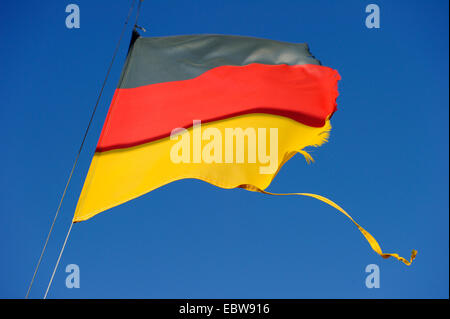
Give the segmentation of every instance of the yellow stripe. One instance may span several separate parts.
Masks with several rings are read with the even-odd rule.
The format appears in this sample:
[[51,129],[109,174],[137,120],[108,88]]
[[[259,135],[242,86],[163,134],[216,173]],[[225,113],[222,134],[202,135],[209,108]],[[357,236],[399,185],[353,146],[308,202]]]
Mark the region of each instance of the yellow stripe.
[[[133,147],[96,153],[93,159],[78,202],[73,221],[78,222],[86,220],[101,212],[142,195],[171,182],[186,178],[193,178],[202,180],[226,189],[234,188],[244,184],[249,184],[261,189],[268,187],[282,165],[300,150],[310,161],[311,157],[301,150],[308,146],[319,146],[327,141],[328,133],[331,128],[329,121],[321,128],[310,127],[284,117],[266,114],[249,114],[224,120],[209,123],[201,125],[202,131],[211,128],[218,128],[224,137],[226,128],[266,128],[268,140],[270,128],[278,128],[278,170],[270,174],[260,174],[261,163],[213,163],[209,164],[201,163],[173,163],[170,158],[170,150],[177,141],[167,138]],[[190,128],[187,132],[192,137],[194,128]],[[191,137],[191,154],[193,148]]]
[[[369,243],[373,250],[384,258],[394,257],[407,265],[411,264],[417,253],[414,249],[409,261],[397,254],[389,254],[383,253],[380,246],[373,236],[363,228],[344,210],[334,202],[320,195],[305,193],[276,194],[264,191],[269,185],[281,167],[297,152],[303,154],[308,162],[312,161],[311,156],[302,149],[308,146],[319,146],[327,141],[328,135],[331,128],[329,120],[323,128],[310,127],[284,117],[265,114],[251,114],[205,124],[200,127],[203,132],[210,128],[217,128],[224,137],[226,128],[265,128],[267,140],[271,128],[278,128],[278,167],[272,174],[260,174],[261,163],[210,163],[192,163],[194,158],[193,127],[182,134],[189,134],[190,157],[191,163],[174,163],[170,157],[171,149],[178,141],[167,138],[133,147],[98,153],[94,155],[82,192],[79,199],[73,221],[78,222],[86,220],[101,212],[135,198],[173,181],[188,178],[199,179],[220,187],[228,189],[238,187],[271,195],[301,195],[315,198],[333,207],[341,212],[355,224]],[[224,156],[226,143],[222,142],[222,156]],[[266,150],[270,149],[269,142],[266,142]],[[202,141],[203,147],[209,141]]]

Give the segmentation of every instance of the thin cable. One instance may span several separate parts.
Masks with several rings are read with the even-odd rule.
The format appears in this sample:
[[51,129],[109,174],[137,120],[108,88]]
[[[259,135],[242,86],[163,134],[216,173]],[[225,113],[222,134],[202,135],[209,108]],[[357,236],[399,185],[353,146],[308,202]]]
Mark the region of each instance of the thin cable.
[[122,39],[136,0],[132,0],[132,3],[130,8],[124,25],[119,39],[116,46],[115,50],[100,91],[95,105],[93,110],[81,144],[67,181],[61,198],[54,218],[43,248],[36,267],[26,295],[27,300],[43,257],[45,251],[57,218],[64,198],[69,185],[83,147],[89,130],[91,125],[104,89],[112,67],[114,61],[118,51]]
[[62,247],[58,258],[52,274],[50,281],[48,285],[43,299],[46,299],[48,293],[50,288],[55,274],[57,269],[62,255],[67,242],[72,229],[74,223],[72,222],[66,236],[64,243]]
[[138,6],[137,9],[136,17],[134,27],[135,28],[137,27],[138,19],[140,11],[141,5],[141,4],[143,1],[144,0],[139,0]]

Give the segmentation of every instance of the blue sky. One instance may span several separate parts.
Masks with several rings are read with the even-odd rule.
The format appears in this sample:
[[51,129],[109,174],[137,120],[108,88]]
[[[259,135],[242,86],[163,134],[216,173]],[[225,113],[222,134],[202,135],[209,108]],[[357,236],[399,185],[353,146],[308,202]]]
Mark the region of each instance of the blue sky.
[[[410,268],[395,260],[384,260],[375,253],[352,223],[335,210],[314,199],[298,197],[272,197],[240,190],[223,190],[200,181],[186,180],[175,182],[74,226],[48,298],[448,298],[449,294],[449,186],[448,1],[265,1],[144,1],[138,22],[148,30],[145,36],[209,33],[246,35],[309,44],[312,53],[326,65],[338,70],[342,77],[339,87],[338,110],[332,118],[333,129],[329,143],[313,151],[316,162],[310,166],[298,155],[286,164],[268,190],[275,192],[310,192],[330,197],[342,206],[379,241],[384,250],[408,257],[413,248],[420,252]],[[131,1],[80,1],[2,1],[0,5],[0,31],[2,47],[0,51],[2,155],[0,159],[0,298],[23,298],[49,228],[128,10]],[[124,61],[131,29],[127,31],[116,61],[31,294],[33,298],[42,298],[67,230]],[[365,28],[365,6],[371,3],[379,4],[381,12],[381,29]],[[81,29],[65,28],[65,7],[70,3],[78,3],[81,13]],[[78,264],[81,272],[81,289],[65,288],[65,267],[69,264]],[[374,263],[380,267],[381,286],[378,290],[365,287],[365,266]]]

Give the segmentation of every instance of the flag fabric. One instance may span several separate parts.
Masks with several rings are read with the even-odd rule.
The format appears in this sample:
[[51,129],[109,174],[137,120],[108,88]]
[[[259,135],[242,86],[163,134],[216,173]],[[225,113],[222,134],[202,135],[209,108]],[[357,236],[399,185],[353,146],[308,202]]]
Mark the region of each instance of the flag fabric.
[[84,221],[103,211],[128,201],[174,181],[189,178],[198,179],[225,189],[239,188],[271,194],[265,191],[284,163],[297,153],[303,154],[308,162],[313,160],[304,149],[309,146],[319,146],[327,141],[331,129],[330,118],[336,110],[337,86],[340,77],[337,71],[322,65],[310,52],[306,44],[275,41],[250,37],[219,35],[195,35],[160,37],[141,37],[134,33],[125,64],[106,119],[75,211],[74,222]]
[[[112,101],[76,210],[74,221],[81,221],[173,181],[185,178],[196,178],[224,188],[233,188],[248,184],[264,189],[268,186],[278,170],[292,155],[310,145],[318,146],[326,141],[330,127],[329,119],[336,109],[338,72],[323,65],[310,54],[307,44],[297,44],[249,37],[218,35],[188,35],[164,37],[136,37],[130,47],[123,71]],[[198,160],[198,153],[203,151],[194,141],[194,121],[201,121],[201,132],[208,132],[208,128],[213,128],[221,132],[216,134],[224,137],[226,128],[266,128],[268,136],[271,128],[278,128],[277,168],[271,174],[260,174],[259,163],[225,163],[224,154],[225,140],[209,164]],[[173,163],[170,157],[171,150],[178,141],[169,137],[175,128],[185,128],[190,136],[190,162]],[[216,156],[222,150],[222,161]],[[204,146],[209,141],[201,138]]]

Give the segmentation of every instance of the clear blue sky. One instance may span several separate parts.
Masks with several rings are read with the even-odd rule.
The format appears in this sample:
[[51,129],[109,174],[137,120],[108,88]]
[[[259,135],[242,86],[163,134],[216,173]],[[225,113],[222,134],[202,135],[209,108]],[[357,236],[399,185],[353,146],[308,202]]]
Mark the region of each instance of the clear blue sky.
[[[242,190],[223,190],[200,181],[186,180],[175,182],[74,226],[48,298],[449,298],[449,169],[449,84],[448,1],[265,1],[167,1],[145,0],[139,21],[148,31],[145,36],[208,33],[235,34],[306,43],[324,65],[337,69],[342,77],[339,87],[338,109],[332,120],[333,130],[329,143],[312,152],[317,162],[308,166],[300,155],[285,165],[268,190],[276,192],[310,192],[327,196],[341,205],[375,236],[386,252],[396,252],[407,258],[413,248],[420,252],[411,268],[393,259],[385,260],[374,253],[354,225],[337,211],[316,200],[299,197],[271,197]],[[0,5],[0,49],[2,141],[0,192],[0,298],[23,298],[53,217],[129,7],[131,1],[54,1],[2,1]],[[115,64],[38,275],[31,297],[42,297],[67,230],[124,61],[130,34],[128,29]],[[381,29],[366,29],[365,24],[365,5],[377,3],[381,10]],[[70,3],[79,4],[81,12],[81,29],[65,28],[65,6]],[[65,267],[73,262],[81,268],[81,289],[65,288]],[[365,288],[365,266],[374,263],[380,266],[381,289]]]

